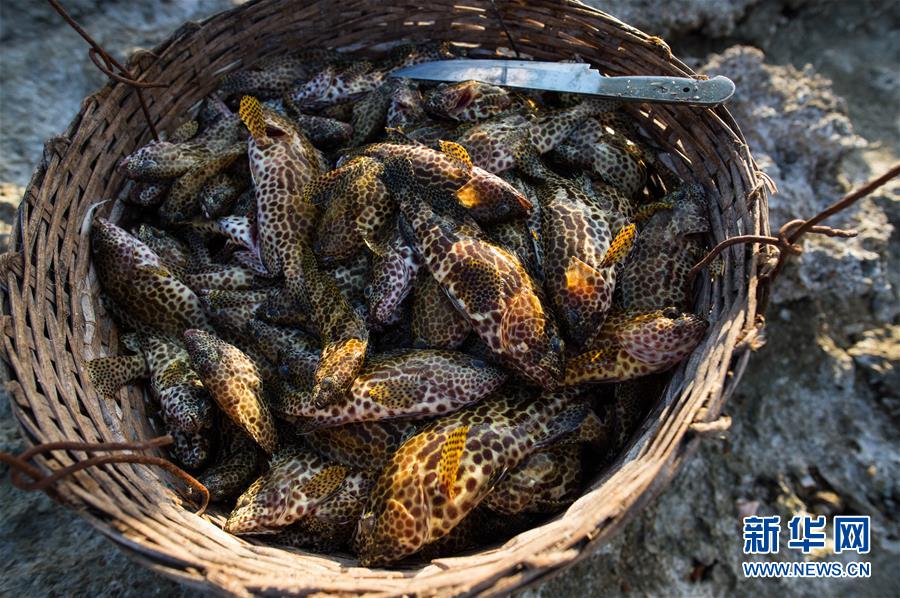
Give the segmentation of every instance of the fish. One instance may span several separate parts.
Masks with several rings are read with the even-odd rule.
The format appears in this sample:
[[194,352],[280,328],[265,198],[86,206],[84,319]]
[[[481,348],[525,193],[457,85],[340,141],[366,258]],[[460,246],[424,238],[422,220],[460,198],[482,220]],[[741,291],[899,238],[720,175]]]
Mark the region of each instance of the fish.
[[447,83],[439,85],[429,93],[424,108],[428,113],[439,118],[443,118],[463,122],[469,122],[487,119],[504,111],[512,105],[513,99],[507,91],[500,87],[478,81],[470,80],[457,83]]
[[361,151],[363,155],[374,157],[384,161],[390,159],[406,159],[411,163],[418,183],[426,187],[433,187],[455,197],[458,204],[481,224],[525,215],[533,205],[521,193],[504,180],[474,165],[465,150],[457,144],[445,140],[440,151],[419,145],[404,145],[393,143],[379,143],[367,146]]
[[398,419],[396,420],[374,420],[329,427],[317,428],[308,432],[306,438],[315,451],[327,460],[339,462],[352,468],[380,472],[403,442],[422,427],[421,422],[410,420]]
[[273,534],[305,517],[338,492],[347,480],[350,469],[345,466],[325,461],[310,450],[294,446],[288,446],[271,455],[268,471],[251,484],[247,490],[238,497],[235,507],[226,520],[223,530],[233,534]]
[[529,146],[539,154],[545,154],[561,143],[589,117],[611,110],[615,104],[604,100],[588,99],[568,108],[536,114],[531,104],[463,129],[453,140],[467,150],[474,164],[493,174],[498,175],[517,166],[516,154],[522,144]]
[[332,551],[344,547],[355,530],[356,522],[363,508],[374,481],[373,472],[364,470],[350,470],[345,479],[336,492],[317,505],[311,511],[296,522],[286,527],[272,539],[272,543],[301,548],[312,548],[319,551]]
[[633,244],[637,227],[631,223],[618,231],[611,230],[610,222],[612,217],[588,198],[577,184],[552,172],[533,154],[517,156],[521,167],[537,180],[536,191],[541,207],[541,237],[543,261],[541,266],[545,288],[558,316],[569,336],[579,346],[583,346],[596,334],[613,303],[613,296],[616,280],[616,265],[624,260]]
[[660,203],[670,205],[671,209],[660,209],[642,224],[633,251],[624,262],[617,286],[615,300],[624,309],[651,310],[671,306],[687,311],[693,303],[692,288],[689,272],[705,253],[704,235],[709,231],[710,226],[706,211],[707,201],[705,188],[696,184],[682,186],[663,198]]
[[565,391],[523,398],[515,393],[495,396],[460,411],[439,418],[402,444],[376,481],[369,500],[358,522],[354,546],[364,567],[392,564],[445,536],[479,504],[507,471],[513,469],[527,457],[560,436],[577,428],[588,414],[587,404],[574,401]]
[[210,493],[210,500],[214,502],[222,502],[232,498],[243,491],[254,479],[262,461],[255,443],[243,430],[227,418],[222,418],[222,423],[220,448],[216,460],[198,477],[198,481],[205,486]]
[[324,427],[385,419],[423,417],[456,411],[490,394],[507,380],[503,370],[460,352],[424,349],[420,350],[401,350],[390,354],[373,356],[367,360],[368,364],[354,380],[345,399],[324,408],[316,409],[300,396],[294,402],[284,401],[279,404],[280,412],[290,416],[302,418],[305,424],[314,427]]
[[179,340],[183,332],[191,328],[212,330],[197,294],[177,277],[148,246],[121,228],[104,218],[98,217],[92,221],[91,236],[91,247],[93,262],[104,291],[119,310],[118,315],[129,323],[135,330],[161,334]]
[[278,440],[273,419],[263,395],[260,369],[254,361],[238,348],[207,332],[191,329],[184,332],[184,341],[194,368],[199,374],[205,388],[209,391],[219,408],[263,449],[270,454],[278,449]]
[[384,254],[374,256],[371,277],[365,289],[365,295],[368,307],[368,324],[375,329],[382,329],[398,322],[402,316],[400,306],[412,290],[418,273],[424,261],[398,230]]
[[699,316],[681,311],[673,306],[649,312],[629,311],[612,312],[606,319],[601,330],[588,350],[566,360],[564,382],[568,386],[588,383],[609,382],[621,382],[667,370],[682,360],[694,350],[701,340],[708,326],[708,322]]
[[536,285],[520,262],[513,254],[475,235],[452,220],[435,213],[422,198],[410,162],[401,158],[385,166],[386,184],[399,199],[402,213],[414,231],[416,248],[423,257],[429,270],[459,311],[464,314],[474,330],[491,349],[531,383],[547,388],[553,388],[560,376],[564,344],[557,331],[554,319],[543,307]]
[[303,190],[306,185],[326,169],[324,157],[289,119],[261,106],[258,100],[250,95],[241,99],[240,118],[250,132],[247,149],[257,205],[255,225],[258,239],[254,256],[263,270],[274,276],[282,274],[286,253],[293,252],[299,243],[310,244],[319,216],[317,208],[304,200]]

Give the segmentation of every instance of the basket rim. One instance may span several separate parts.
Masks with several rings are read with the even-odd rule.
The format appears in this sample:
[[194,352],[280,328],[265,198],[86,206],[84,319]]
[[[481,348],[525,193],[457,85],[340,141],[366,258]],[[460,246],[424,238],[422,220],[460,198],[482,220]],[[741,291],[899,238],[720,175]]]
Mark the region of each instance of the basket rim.
[[[10,408],[22,436],[30,446],[42,441],[39,430],[33,427],[19,405],[32,401],[18,381],[10,351],[14,347],[6,328],[26,325],[10,308],[10,289],[26,283],[17,267],[19,256],[24,250],[24,204],[45,182],[49,163],[55,156],[62,161],[72,149],[71,144],[83,123],[90,102],[99,102],[124,84],[112,81],[84,98],[79,112],[60,135],[53,136],[45,142],[43,156],[25,189],[10,236],[10,249],[0,269],[6,275],[0,283],[0,310],[4,323],[2,368],[7,370],[6,387],[10,397]],[[590,555],[662,492],[699,447],[703,434],[687,432],[678,438],[667,459],[661,461],[649,485],[621,511],[614,516],[614,521],[591,539],[586,537],[571,545],[559,560],[545,566],[529,567],[525,573],[512,568],[498,572],[492,579],[481,579],[481,586],[468,589],[473,592],[502,592],[534,586],[551,578]],[[194,564],[161,552],[127,537],[106,513],[104,518],[92,513],[83,499],[73,509],[132,558],[148,567],[181,583],[222,592],[237,592],[238,588],[213,578],[208,571],[197,571]],[[219,19],[227,19],[274,0],[251,0],[246,3],[197,21],[186,22],[150,51],[138,50],[129,58],[127,66],[140,76],[149,69],[155,59]],[[750,342],[734,348],[730,356],[729,376],[694,412],[703,418],[693,421],[713,421],[719,417],[723,407],[736,388],[746,367],[751,351]],[[745,250],[748,273],[743,306],[747,321],[762,329],[759,321],[768,292],[768,283],[757,278],[761,250],[754,245]],[[575,0],[567,0],[561,4],[563,10],[577,9],[589,12],[646,43],[658,43],[659,39],[642,32],[604,12]],[[757,170],[740,128],[723,105],[711,112],[743,147],[744,158]],[[765,187],[760,187],[746,196],[754,205],[757,224],[764,233],[768,233],[767,203],[768,195]],[[669,61],[686,72],[695,73],[670,53]],[[611,469],[616,470],[629,455],[623,454]],[[67,480],[60,483],[62,488],[72,484]],[[402,569],[404,575],[413,571]]]

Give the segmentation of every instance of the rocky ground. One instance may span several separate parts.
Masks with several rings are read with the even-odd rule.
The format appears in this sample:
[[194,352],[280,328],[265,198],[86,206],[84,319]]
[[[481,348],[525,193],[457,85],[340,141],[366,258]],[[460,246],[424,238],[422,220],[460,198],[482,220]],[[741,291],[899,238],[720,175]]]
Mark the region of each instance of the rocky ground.
[[[818,237],[806,240],[804,257],[790,266],[779,285],[768,314],[767,343],[751,361],[740,388],[725,409],[735,422],[724,438],[708,441],[667,490],[599,553],[528,594],[547,596],[618,595],[751,595],[778,592],[801,596],[890,595],[900,584],[896,563],[900,554],[900,444],[900,311],[897,225],[900,220],[900,185],[893,183],[831,223],[860,230],[857,239],[840,240]],[[889,0],[848,3],[795,0],[612,0],[590,2],[647,31],[665,37],[678,56],[691,57],[699,72],[730,75],[740,91],[730,105],[761,167],[775,180],[780,192],[770,202],[773,229],[789,219],[813,214],[839,197],[847,188],[885,170],[900,154],[900,6]],[[87,59],[81,40],[60,24],[45,3],[0,3],[0,242],[4,242],[22,189],[41,153],[42,140],[62,130],[78,109],[80,99],[103,82]],[[182,594],[180,587],[135,565],[85,523],[43,497],[21,493],[0,481],[0,552],[6,559],[0,595],[88,594],[114,595]],[[741,574],[740,516],[753,513],[781,515],[783,521],[800,513],[867,514],[873,518],[872,579],[748,581]],[[68,0],[64,2],[97,38],[118,54],[163,39],[182,22],[231,6],[228,0]],[[0,400],[0,450],[20,450],[22,446],[4,396]]]

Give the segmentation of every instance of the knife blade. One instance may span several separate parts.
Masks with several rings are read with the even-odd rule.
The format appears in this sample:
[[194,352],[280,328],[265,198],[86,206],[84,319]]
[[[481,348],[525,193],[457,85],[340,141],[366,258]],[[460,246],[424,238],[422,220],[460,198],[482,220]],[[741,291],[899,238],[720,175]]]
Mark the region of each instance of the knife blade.
[[506,87],[578,93],[626,101],[685,104],[694,105],[717,105],[729,99],[735,91],[735,85],[730,79],[720,76],[705,80],[680,77],[656,76],[626,76],[606,77],[586,63],[561,63],[515,60],[459,59],[421,63],[392,72],[390,77],[449,82],[475,80]]

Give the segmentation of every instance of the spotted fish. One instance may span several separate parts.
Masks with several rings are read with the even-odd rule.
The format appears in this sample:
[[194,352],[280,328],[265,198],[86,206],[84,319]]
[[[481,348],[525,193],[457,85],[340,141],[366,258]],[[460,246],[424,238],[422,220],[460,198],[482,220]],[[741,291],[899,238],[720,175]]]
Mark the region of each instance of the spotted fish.
[[361,422],[331,427],[320,428],[310,431],[307,436],[311,445],[325,458],[359,469],[366,469],[379,472],[403,442],[423,426],[420,422],[409,420],[382,420]]
[[567,360],[565,367],[565,385],[598,382],[620,382],[666,370],[676,364],[693,351],[705,333],[708,323],[698,316],[682,312],[673,307],[649,312],[619,312],[610,314],[589,350]]
[[441,84],[429,93],[428,98],[424,105],[425,110],[436,117],[465,122],[483,120],[499,113],[510,107],[512,103],[512,98],[507,91],[500,87],[478,81],[470,80],[457,83]]
[[271,540],[275,543],[300,548],[312,548],[319,551],[331,551],[344,547],[354,531],[357,521],[374,482],[374,474],[369,471],[351,469],[337,491],[319,504],[300,520],[287,527]]
[[346,399],[323,409],[312,409],[299,400],[296,405],[281,404],[286,415],[300,416],[313,426],[324,427],[357,422],[407,417],[419,417],[449,413],[460,409],[490,394],[506,380],[506,373],[464,353],[434,350],[405,350],[392,355],[370,357],[369,364],[353,382]]
[[520,166],[539,179],[536,190],[541,206],[541,235],[544,283],[556,311],[570,336],[578,346],[583,346],[599,329],[612,303],[616,277],[616,264],[624,260],[631,248],[636,230],[634,225],[627,226],[620,231],[612,231],[610,225],[612,217],[589,199],[577,184],[554,173],[542,165],[538,156],[529,157],[519,155]]
[[434,277],[460,312],[466,316],[475,331],[493,351],[531,382],[549,388],[555,386],[559,376],[563,344],[557,333],[554,320],[545,310],[539,298],[539,291],[529,275],[515,256],[483,239],[468,233],[466,229],[449,219],[436,214],[422,199],[408,161],[397,160],[385,167],[386,181],[390,189],[400,200],[402,212],[414,231],[416,246]]
[[210,499],[217,502],[232,498],[244,490],[255,478],[261,462],[256,444],[242,429],[226,418],[222,418],[222,438],[216,461],[201,474],[198,479],[210,492]]
[[601,100],[586,100],[572,107],[536,115],[529,108],[519,109],[479,123],[465,129],[454,140],[468,151],[473,163],[491,173],[499,174],[516,166],[516,149],[523,143],[535,149],[538,154],[547,153],[574,131],[589,116],[610,110],[614,104]]
[[694,184],[681,187],[662,199],[672,208],[658,211],[641,227],[635,247],[624,263],[616,290],[616,302],[626,309],[652,310],[672,305],[685,311],[692,305],[691,286],[688,274],[693,266],[703,257],[704,247],[703,236],[709,229],[706,194],[702,186]]
[[417,278],[414,289],[412,319],[412,332],[415,346],[420,348],[457,349],[469,335],[472,330],[472,326],[464,314],[459,311],[438,282],[429,272],[421,272]]
[[277,449],[278,442],[273,420],[262,394],[262,382],[259,367],[242,351],[211,334],[197,330],[187,330],[184,335],[185,343],[193,365],[215,401],[223,412],[245,431],[269,454]]
[[368,307],[368,322],[378,330],[398,322],[402,314],[400,305],[412,290],[418,273],[422,265],[422,259],[408,243],[398,230],[384,254],[374,257],[371,278],[365,290]]
[[437,420],[404,443],[378,478],[369,501],[358,523],[355,545],[362,565],[371,566],[393,563],[446,535],[479,504],[506,471],[513,469],[529,455],[565,433],[578,427],[588,412],[587,406],[561,392],[540,397],[497,396]]
[[368,146],[363,150],[363,154],[385,160],[396,158],[410,160],[418,183],[427,187],[432,187],[453,195],[461,206],[478,222],[490,222],[525,215],[532,205],[521,193],[504,180],[474,165],[465,150],[453,142],[444,142],[440,151],[420,145],[403,145],[392,143],[381,143]]
[[241,101],[240,117],[250,132],[248,152],[257,205],[256,222],[258,241],[257,258],[264,269],[273,275],[282,274],[287,252],[294,251],[298,243],[311,243],[315,226],[319,216],[315,206],[304,200],[303,188],[325,169],[324,159],[303,134],[290,120],[262,107],[253,96],[245,96]]
[[224,527],[225,531],[235,534],[261,534],[274,533],[312,513],[317,507],[339,491],[348,476],[349,468],[325,461],[309,450],[296,447],[287,447],[272,455],[267,473],[255,481],[237,500],[236,506],[229,516]]
[[104,291],[120,311],[119,315],[139,330],[152,333],[157,332],[178,340],[185,329],[192,328],[209,329],[209,323],[197,295],[176,277],[149,247],[119,227],[103,218],[95,218],[92,225],[91,244],[94,264]]

